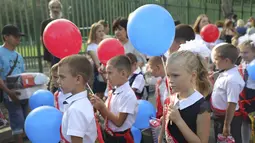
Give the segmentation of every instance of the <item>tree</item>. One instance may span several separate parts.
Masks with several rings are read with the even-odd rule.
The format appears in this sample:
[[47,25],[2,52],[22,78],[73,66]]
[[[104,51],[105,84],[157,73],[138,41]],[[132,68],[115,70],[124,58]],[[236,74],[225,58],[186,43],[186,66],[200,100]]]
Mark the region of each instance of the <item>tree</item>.
[[233,14],[233,0],[221,0],[221,7],[223,14],[224,18],[231,18],[231,17]]

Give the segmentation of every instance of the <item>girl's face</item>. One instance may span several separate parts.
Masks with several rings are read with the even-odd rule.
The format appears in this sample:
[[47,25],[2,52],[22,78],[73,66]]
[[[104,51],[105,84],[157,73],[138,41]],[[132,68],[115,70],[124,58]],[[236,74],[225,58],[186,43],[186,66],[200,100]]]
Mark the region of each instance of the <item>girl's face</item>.
[[253,60],[255,59],[255,54],[252,50],[250,46],[245,46],[241,48],[240,49],[240,54],[242,58],[244,61],[249,63]]
[[58,78],[58,74],[57,71],[53,71],[51,74],[51,81],[54,87],[58,88],[59,86],[57,82]]
[[125,29],[126,28],[124,28],[120,26],[119,26],[115,29],[114,33],[115,31],[115,35],[117,39],[121,41],[125,41],[127,38],[127,33]]
[[208,17],[204,16],[204,18],[203,16],[199,24],[199,28],[200,30],[205,26],[208,24],[209,24],[209,20]]
[[168,64],[167,67],[167,74],[169,85],[173,91],[174,92],[186,92],[191,88],[193,88],[193,84],[195,79],[195,74],[191,73],[190,73],[185,69],[185,65],[184,62],[178,61],[177,62],[173,62]]
[[104,34],[104,27],[102,25],[100,26],[99,27],[96,31],[96,39],[100,41],[103,40]]

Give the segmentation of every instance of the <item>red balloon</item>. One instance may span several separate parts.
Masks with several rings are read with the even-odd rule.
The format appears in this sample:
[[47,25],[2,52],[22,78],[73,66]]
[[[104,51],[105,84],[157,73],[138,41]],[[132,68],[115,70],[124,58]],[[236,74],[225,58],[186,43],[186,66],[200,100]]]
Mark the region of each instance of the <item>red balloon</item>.
[[205,26],[201,29],[200,34],[203,40],[207,42],[214,42],[219,38],[220,34],[219,30],[217,26],[213,24],[209,24]]
[[124,55],[125,53],[123,45],[116,39],[112,38],[107,38],[100,42],[97,49],[97,53],[99,61],[103,64],[106,65],[107,61],[114,57],[118,55]]
[[46,47],[51,54],[59,58],[63,58],[70,55],[77,54],[78,54],[82,46],[82,37],[80,31],[77,26],[70,21],[65,19],[58,19],[49,23],[46,27],[43,34],[43,39],[45,47]]

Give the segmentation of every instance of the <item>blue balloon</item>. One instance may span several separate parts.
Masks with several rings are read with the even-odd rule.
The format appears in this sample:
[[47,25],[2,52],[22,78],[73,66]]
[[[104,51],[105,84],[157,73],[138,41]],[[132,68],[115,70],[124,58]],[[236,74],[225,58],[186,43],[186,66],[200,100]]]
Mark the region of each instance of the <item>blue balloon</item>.
[[133,126],[131,129],[132,134],[134,139],[134,143],[141,143],[142,135],[141,130],[140,130]]
[[247,71],[249,76],[252,80],[255,80],[255,62],[251,62],[247,67]]
[[60,141],[60,128],[62,120],[62,114],[60,111],[53,107],[47,106],[41,106],[31,111],[27,117],[25,121],[25,131],[27,136],[31,142],[36,143],[56,143]]
[[167,10],[162,7],[158,5],[152,4],[148,4],[143,6],[142,6],[137,9],[130,15],[127,26],[127,31],[130,42],[132,43],[135,49],[144,54],[151,56],[158,56],[162,55],[167,52],[167,51],[171,46],[174,40],[175,36],[175,24],[173,19],[171,15]]
[[37,91],[33,93],[33,94],[29,99],[29,105],[31,110],[32,110],[38,107],[43,106],[45,105],[54,107],[54,96],[50,91],[46,90],[37,90]]
[[135,124],[134,122],[133,126],[139,129],[144,129],[149,127],[150,126],[149,121],[152,117],[156,118],[156,110],[154,106],[149,102],[145,100],[138,100],[139,105],[138,106],[138,112],[137,114]]

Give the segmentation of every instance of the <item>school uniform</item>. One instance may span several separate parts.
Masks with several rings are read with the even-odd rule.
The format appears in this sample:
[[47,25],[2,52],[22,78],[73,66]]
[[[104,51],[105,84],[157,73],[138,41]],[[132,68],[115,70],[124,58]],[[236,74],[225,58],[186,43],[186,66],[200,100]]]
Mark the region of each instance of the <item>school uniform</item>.
[[83,143],[94,143],[97,137],[97,129],[95,120],[94,115],[93,107],[92,105],[88,99],[87,95],[87,91],[84,91],[68,97],[64,102],[64,113],[62,121],[62,132],[65,142],[71,142],[71,136],[75,136],[83,138]]
[[134,143],[134,141],[130,130],[132,126],[135,121],[138,108],[138,103],[134,92],[127,81],[126,83],[109,92],[109,96],[105,103],[107,107],[114,115],[118,115],[120,113],[127,113],[128,115],[125,121],[121,127],[117,127],[111,120],[105,119],[105,143]]
[[54,94],[55,106],[57,109],[63,113],[64,111],[64,106],[63,102],[64,102],[66,98],[72,95],[71,93],[65,94],[64,95],[62,91],[60,88],[58,89],[57,90]]
[[145,81],[144,76],[140,68],[138,67],[129,78],[129,83],[131,87],[131,88],[136,89],[137,89],[135,93],[137,98],[137,99],[141,99],[143,95],[145,85]]
[[[190,129],[196,134],[197,132],[197,119],[198,115],[203,113],[206,112],[210,112],[210,106],[208,101],[206,101],[202,94],[197,91],[194,92],[194,93],[185,99],[180,100],[174,95],[172,96],[175,96],[174,105],[178,104],[177,106],[179,111],[182,118]],[[165,131],[166,139],[167,143],[187,143],[187,142],[180,130],[175,123],[170,124],[170,121],[168,117],[168,109],[170,105],[171,102],[174,102],[170,100],[174,98],[166,98],[164,106],[165,106],[164,110],[165,120],[165,126],[166,124]]]
[[234,67],[226,71],[221,72],[218,77],[214,85],[213,91],[211,97],[211,108],[213,111],[214,126],[215,134],[215,138],[217,138],[217,135],[222,133],[224,124],[226,110],[229,102],[238,104],[236,105],[236,110],[235,114],[231,123],[231,133],[237,143],[242,143],[241,136],[241,135],[242,113],[240,112],[238,103],[239,101],[239,96],[244,87],[244,82],[239,72],[238,71],[238,67]]
[[[250,78],[246,69],[247,65],[246,63],[243,63],[239,65],[239,71],[245,82],[245,86],[243,90],[240,95],[240,107],[244,113],[244,117],[241,130],[242,132],[242,142],[249,142],[251,135],[251,122],[249,116],[248,118],[248,113],[254,112],[255,110],[255,80],[253,80]],[[255,60],[251,61],[254,62],[254,61]]]
[[156,104],[156,110],[157,108],[156,117],[156,118],[160,118],[163,114],[163,108],[164,102],[167,97],[168,93],[168,91],[167,87],[168,87],[167,79],[165,76],[162,80],[162,78],[158,79],[155,87]]

